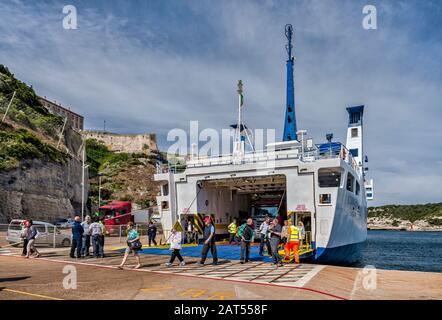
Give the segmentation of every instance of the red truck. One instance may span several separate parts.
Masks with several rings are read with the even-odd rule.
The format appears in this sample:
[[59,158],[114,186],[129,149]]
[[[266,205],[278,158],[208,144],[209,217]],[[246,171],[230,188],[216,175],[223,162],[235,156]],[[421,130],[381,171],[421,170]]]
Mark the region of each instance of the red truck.
[[99,213],[100,217],[104,216],[105,220],[105,225],[106,229],[109,234],[114,234],[119,232],[120,225],[125,225],[129,222],[134,220],[132,213],[132,206],[131,202],[117,201],[113,201],[105,205],[99,207]]

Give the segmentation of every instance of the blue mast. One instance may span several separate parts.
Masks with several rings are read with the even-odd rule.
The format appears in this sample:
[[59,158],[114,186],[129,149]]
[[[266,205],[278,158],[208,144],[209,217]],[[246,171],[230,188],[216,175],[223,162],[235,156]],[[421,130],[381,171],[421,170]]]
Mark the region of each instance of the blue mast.
[[296,131],[297,133],[294,96],[294,87],[293,72],[294,58],[292,55],[292,42],[293,28],[291,24],[287,24],[285,27],[285,34],[288,40],[286,47],[288,55],[288,59],[286,64],[287,68],[287,80],[286,103],[286,111],[284,129],[283,141],[287,141],[296,140],[297,138]]

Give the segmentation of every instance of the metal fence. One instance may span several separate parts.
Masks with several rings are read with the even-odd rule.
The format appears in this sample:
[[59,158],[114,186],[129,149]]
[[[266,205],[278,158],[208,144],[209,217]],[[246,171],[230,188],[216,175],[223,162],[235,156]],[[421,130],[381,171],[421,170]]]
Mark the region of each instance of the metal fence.
[[[71,232],[70,228],[60,228],[50,224],[39,224],[34,224],[38,232],[36,238],[35,245],[38,247],[50,247],[54,248],[63,247],[69,247],[71,244]],[[10,224],[0,224],[0,245],[2,248],[13,247],[23,247],[22,231],[23,232],[22,226],[18,223],[12,223]]]
[[[34,225],[37,229],[38,233],[35,244],[39,248],[67,248],[71,246],[72,240],[72,232],[70,227],[58,227],[48,223],[34,223]],[[0,224],[0,249],[13,248],[23,247],[22,228],[21,224],[18,221],[17,223],[5,224]],[[120,246],[121,244],[126,243],[127,237],[127,225],[117,225],[113,226],[105,225],[106,232],[105,236],[106,240],[106,245],[113,246]],[[141,238],[143,245],[148,245],[148,226],[140,224],[135,226],[135,227]],[[160,245],[165,244],[170,231],[164,230],[163,231],[160,225],[157,229],[156,242]]]

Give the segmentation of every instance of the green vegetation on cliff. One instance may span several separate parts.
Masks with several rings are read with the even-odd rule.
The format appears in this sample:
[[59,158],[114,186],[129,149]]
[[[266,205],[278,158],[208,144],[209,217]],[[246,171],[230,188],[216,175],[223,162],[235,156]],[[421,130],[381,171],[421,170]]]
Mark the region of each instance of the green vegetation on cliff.
[[143,153],[118,153],[110,151],[104,144],[94,139],[88,139],[86,142],[87,164],[89,165],[90,189],[90,196],[91,204],[98,205],[99,174],[102,177],[101,182],[101,192],[102,202],[109,200],[132,201],[144,207],[152,204],[158,191],[156,185],[153,181],[153,176],[155,169],[156,154],[147,155]]
[[63,118],[51,114],[40,103],[33,89],[14,77],[14,75],[4,66],[0,64],[0,118],[2,118],[13,95],[14,90],[16,92],[15,96],[8,111],[6,122],[0,125],[0,171],[10,170],[17,167],[20,161],[26,159],[39,159],[62,163],[66,160],[67,155],[59,151],[48,142],[54,142],[57,138],[58,132],[63,124]]
[[54,138],[56,137],[63,124],[63,118],[52,114],[44,107],[40,103],[36,94],[32,87],[27,86],[26,84],[15,78],[13,74],[4,66],[0,64],[0,112],[3,115],[9,102],[13,95],[14,90],[16,93],[15,97],[11,104],[8,114],[9,119],[30,129],[36,131],[40,131],[44,134]]
[[407,205],[388,205],[377,207],[368,207],[368,217],[373,217],[386,218],[390,217],[394,219],[408,220],[413,223],[418,220],[424,220],[433,225],[442,225],[442,203],[427,203],[429,204]]

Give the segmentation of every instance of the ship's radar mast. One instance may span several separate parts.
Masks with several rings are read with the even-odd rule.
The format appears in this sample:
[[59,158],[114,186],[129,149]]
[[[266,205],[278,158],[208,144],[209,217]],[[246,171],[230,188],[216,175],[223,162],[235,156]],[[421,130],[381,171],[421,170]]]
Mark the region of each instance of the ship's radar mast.
[[287,38],[287,43],[286,47],[288,58],[286,63],[287,73],[286,103],[286,107],[285,120],[284,128],[283,141],[287,141],[296,140],[296,134],[297,130],[295,109],[294,92],[293,68],[295,59],[292,55],[292,49],[293,47],[292,42],[293,32],[293,28],[291,24],[287,24],[285,27],[285,34]]

